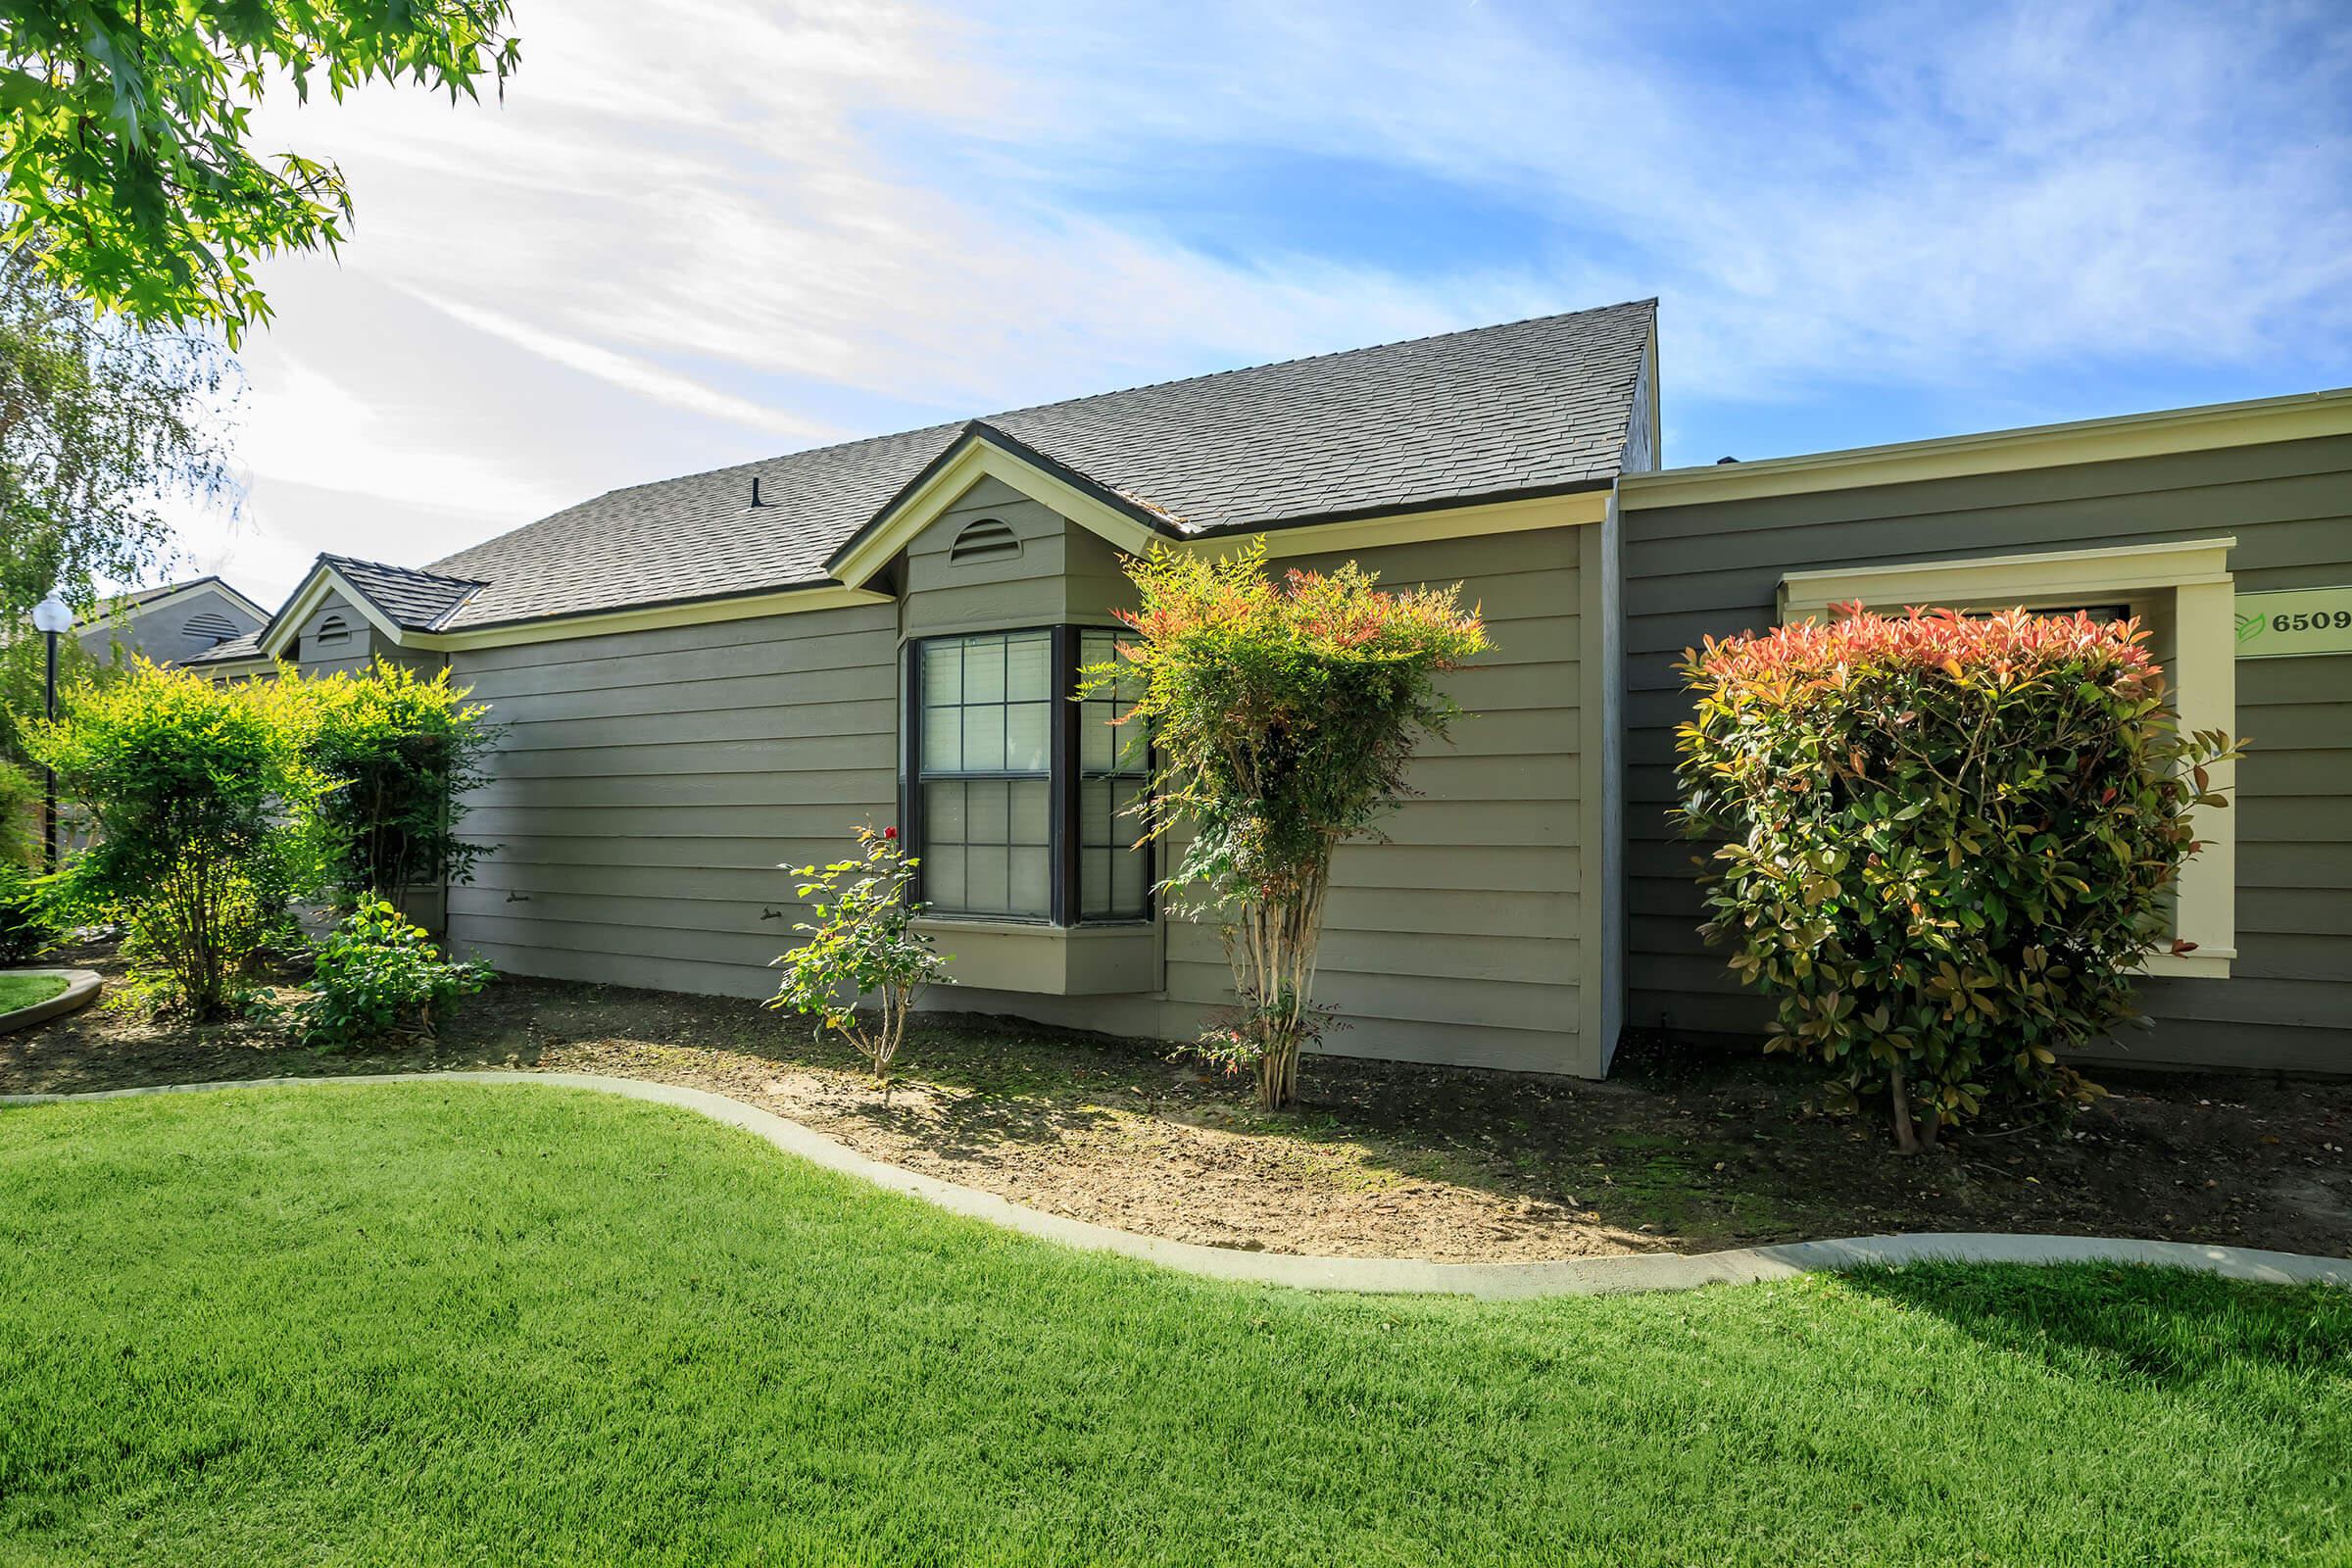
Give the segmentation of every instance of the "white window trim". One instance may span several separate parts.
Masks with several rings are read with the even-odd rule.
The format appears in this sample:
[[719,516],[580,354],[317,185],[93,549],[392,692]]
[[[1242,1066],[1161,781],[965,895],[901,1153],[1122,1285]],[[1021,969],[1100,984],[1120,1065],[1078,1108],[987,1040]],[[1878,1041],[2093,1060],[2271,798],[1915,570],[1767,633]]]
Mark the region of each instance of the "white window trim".
[[[2236,730],[2233,580],[2227,562],[2233,536],[2145,546],[1951,559],[1788,573],[1779,586],[1779,620],[1825,619],[1832,606],[1858,601],[1871,610],[1893,612],[1913,604],[1968,610],[2034,609],[2121,599],[2171,643],[2160,655],[2179,721],[2184,730]],[[2233,763],[2223,762],[2210,769],[2212,785],[2232,798],[2229,809],[2197,813],[2202,851],[2180,870],[2175,935],[2196,945],[2190,954],[2151,951],[2143,964],[2149,975],[2226,978],[2236,956],[2234,913],[2236,823]]]

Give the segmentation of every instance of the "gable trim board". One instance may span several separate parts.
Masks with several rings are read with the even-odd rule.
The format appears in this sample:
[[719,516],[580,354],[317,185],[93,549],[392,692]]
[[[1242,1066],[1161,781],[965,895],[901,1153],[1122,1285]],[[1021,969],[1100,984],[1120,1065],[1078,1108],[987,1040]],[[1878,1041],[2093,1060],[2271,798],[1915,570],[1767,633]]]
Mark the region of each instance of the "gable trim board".
[[333,565],[322,561],[317,564],[257,641],[261,655],[273,661],[283,655],[304,622],[322,608],[329,597],[338,598],[368,622],[373,631],[395,646],[417,646],[409,640],[416,634],[405,630]]
[[[333,591],[351,600],[387,642],[412,650],[448,652],[516,646],[667,627],[685,627],[895,601],[891,592],[828,582],[752,594],[720,596],[437,631],[399,627],[330,567],[322,567],[277,618],[288,630],[263,639],[264,653],[258,661],[217,662],[201,667],[231,673],[268,662],[283,651],[294,629]],[[1491,501],[1383,517],[1296,524],[1265,532],[1161,540],[1175,548],[1221,555],[1247,539],[1263,537],[1271,559],[1600,523],[1612,500],[1609,490],[1585,490],[1538,498]],[[994,476],[1059,512],[1047,497],[1029,492],[1030,473],[1000,459],[974,469],[967,484],[942,501],[928,498],[908,538],[956,505],[973,482]]]
[[2279,397],[1787,457],[1626,474],[1620,482],[1629,509],[1652,509],[2004,473],[2044,466],[2088,464],[2352,433],[2352,387]]

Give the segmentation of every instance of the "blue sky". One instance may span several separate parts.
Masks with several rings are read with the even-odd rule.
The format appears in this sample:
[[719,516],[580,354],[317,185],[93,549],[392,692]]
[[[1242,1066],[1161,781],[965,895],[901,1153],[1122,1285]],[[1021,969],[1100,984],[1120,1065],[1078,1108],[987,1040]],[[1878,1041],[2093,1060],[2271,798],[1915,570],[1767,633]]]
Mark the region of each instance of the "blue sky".
[[1655,294],[1660,300],[1667,461],[1747,458],[2352,384],[2352,8],[2315,5],[1574,6],[1554,4],[774,5],[739,0],[517,0],[525,62],[503,104],[451,107],[420,92],[372,90],[347,106],[266,106],[264,137],[343,163],[361,211],[342,259],[289,258],[266,269],[279,319],[247,350],[241,443],[252,484],[241,517],[190,516],[191,559],[274,599],[320,548],[416,564],[612,486],[1040,400]]

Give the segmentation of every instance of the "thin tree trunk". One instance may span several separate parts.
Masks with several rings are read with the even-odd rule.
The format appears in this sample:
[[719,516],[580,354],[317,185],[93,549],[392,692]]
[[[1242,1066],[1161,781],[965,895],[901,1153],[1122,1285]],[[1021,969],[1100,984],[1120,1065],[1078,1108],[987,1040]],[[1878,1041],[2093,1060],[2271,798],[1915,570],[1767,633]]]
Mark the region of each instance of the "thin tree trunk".
[[1920,1152],[1920,1145],[1916,1135],[1907,1096],[1904,1071],[1899,1062],[1891,1067],[1890,1105],[1893,1129],[1898,1152],[1905,1154],[1914,1154]]

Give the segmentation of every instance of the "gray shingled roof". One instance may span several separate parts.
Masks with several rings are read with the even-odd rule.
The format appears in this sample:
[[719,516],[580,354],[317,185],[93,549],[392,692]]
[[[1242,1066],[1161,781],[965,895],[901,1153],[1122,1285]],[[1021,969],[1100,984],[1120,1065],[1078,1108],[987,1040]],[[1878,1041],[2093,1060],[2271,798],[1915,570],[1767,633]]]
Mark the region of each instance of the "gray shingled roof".
[[383,613],[404,629],[429,630],[437,628],[470,596],[485,585],[482,579],[461,577],[323,553],[318,563],[332,567]]
[[196,665],[261,657],[259,640],[268,628],[265,626],[217,644],[180,662],[184,665]]
[[[1622,461],[1655,301],[1639,302],[1197,377],[989,416],[982,421],[1147,515],[1172,535],[1235,531],[1607,484]],[[973,426],[958,422],[791,454],[748,465],[611,492],[434,564],[429,582],[482,586],[440,611],[442,629],[824,583],[826,561]],[[762,506],[748,506],[753,477],[760,479]]]

